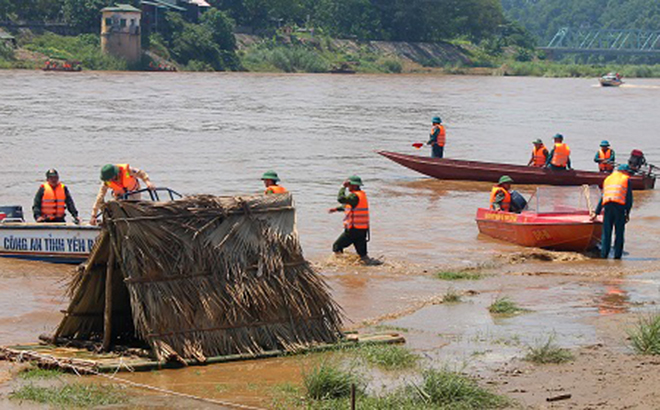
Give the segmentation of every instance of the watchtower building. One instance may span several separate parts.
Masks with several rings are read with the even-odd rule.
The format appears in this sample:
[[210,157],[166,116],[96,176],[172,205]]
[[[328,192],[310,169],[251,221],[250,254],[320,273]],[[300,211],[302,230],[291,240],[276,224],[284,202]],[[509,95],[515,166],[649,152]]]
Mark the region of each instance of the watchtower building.
[[127,4],[117,4],[113,7],[107,7],[102,9],[101,46],[103,52],[114,56],[123,58],[129,62],[137,62],[141,57],[141,10]]

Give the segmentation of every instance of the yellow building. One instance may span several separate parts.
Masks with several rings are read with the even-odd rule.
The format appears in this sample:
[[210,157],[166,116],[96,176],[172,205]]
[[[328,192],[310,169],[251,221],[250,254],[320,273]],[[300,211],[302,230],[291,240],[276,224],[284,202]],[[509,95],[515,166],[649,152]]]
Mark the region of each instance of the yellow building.
[[101,45],[103,52],[126,59],[129,62],[135,62],[140,60],[141,56],[141,11],[133,6],[125,4],[117,4],[113,7],[107,7],[101,10],[102,14],[101,39]]

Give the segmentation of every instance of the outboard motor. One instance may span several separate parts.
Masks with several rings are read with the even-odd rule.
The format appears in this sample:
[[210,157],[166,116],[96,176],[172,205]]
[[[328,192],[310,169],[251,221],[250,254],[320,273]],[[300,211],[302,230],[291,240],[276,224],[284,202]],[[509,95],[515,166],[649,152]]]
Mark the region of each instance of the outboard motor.
[[4,214],[6,216],[2,220],[2,222],[25,222],[23,213],[22,206],[0,206],[0,214]]
[[629,167],[635,172],[639,172],[642,167],[647,164],[646,160],[642,151],[635,149],[631,153],[628,163]]
[[511,198],[511,211],[517,213],[521,213],[527,206],[527,202],[523,195],[518,192],[519,191],[513,190],[510,192]]

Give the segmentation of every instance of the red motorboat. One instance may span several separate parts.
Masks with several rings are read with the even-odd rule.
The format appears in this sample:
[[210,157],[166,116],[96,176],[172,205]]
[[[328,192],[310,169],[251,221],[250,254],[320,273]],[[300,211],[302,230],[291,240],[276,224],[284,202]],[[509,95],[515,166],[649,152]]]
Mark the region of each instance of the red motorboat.
[[559,251],[568,251],[583,252],[594,248],[599,244],[602,230],[602,220],[599,216],[594,222],[590,218],[590,210],[599,196],[599,191],[596,187],[564,188],[546,188],[538,189],[531,199],[525,210],[519,213],[496,211],[486,208],[478,208],[476,220],[480,232],[491,237],[527,247],[535,247]]
[[[518,184],[571,186],[584,185],[597,185],[602,187],[603,180],[610,174],[587,171],[570,170],[566,171],[555,171],[551,169],[508,164],[450,159],[442,159],[417,156],[384,151],[378,153],[406,167],[421,173],[438,179],[495,182],[503,175],[508,175]],[[630,177],[630,184],[634,190],[654,189],[656,176],[650,172]]]

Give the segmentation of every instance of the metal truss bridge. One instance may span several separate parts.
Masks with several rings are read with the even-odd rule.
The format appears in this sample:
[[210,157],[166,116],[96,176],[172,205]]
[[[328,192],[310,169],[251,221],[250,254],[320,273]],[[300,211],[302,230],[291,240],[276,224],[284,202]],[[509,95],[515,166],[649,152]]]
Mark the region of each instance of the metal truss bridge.
[[546,47],[539,47],[544,51],[557,54],[590,54],[613,55],[660,55],[660,31],[635,30],[591,29],[587,30],[565,28],[560,29]]

